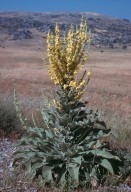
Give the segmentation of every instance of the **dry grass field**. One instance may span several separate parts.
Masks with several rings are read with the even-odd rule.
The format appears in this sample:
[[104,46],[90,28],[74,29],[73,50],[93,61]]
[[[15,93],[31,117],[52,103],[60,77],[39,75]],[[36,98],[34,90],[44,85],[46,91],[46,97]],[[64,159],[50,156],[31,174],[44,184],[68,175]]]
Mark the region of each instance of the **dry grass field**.
[[[106,50],[102,51],[91,48],[88,61],[84,69],[90,70],[92,67],[92,76],[82,101],[89,101],[88,106],[94,109],[99,109],[101,115],[101,119],[104,119],[108,127],[112,129],[115,137],[109,139],[111,142],[111,146],[115,148],[125,148],[131,150],[131,142],[130,138],[131,132],[131,64],[131,50]],[[44,43],[43,49],[41,44],[41,49],[38,43],[36,47],[31,44],[27,46],[26,43],[20,46],[10,45],[4,48],[0,48],[0,94],[1,98],[12,98],[13,96],[14,89],[16,90],[18,98],[21,104],[21,109],[31,117],[31,112],[34,112],[38,124],[42,125],[40,114],[40,107],[42,106],[43,98],[42,92],[48,96],[55,87],[53,83],[50,79],[42,60],[43,54],[46,58],[46,48]],[[11,141],[7,139],[0,143],[4,151],[6,158],[1,164],[2,166],[0,178],[0,190],[9,192],[14,191],[58,191],[58,189],[41,189],[37,183],[30,183],[27,178],[18,171],[12,173],[10,169],[12,147]],[[110,191],[105,189],[100,187],[99,191]],[[12,113],[10,106],[8,113]],[[116,190],[111,187],[111,192]]]
[[[121,141],[121,146],[123,137],[124,139],[124,146],[128,146],[126,145],[125,140],[131,144],[129,137],[131,122],[131,68],[131,49],[123,50],[105,50],[103,51],[90,48],[89,59],[85,67],[89,71],[92,67],[92,76],[83,99],[84,100],[89,102],[89,107],[95,109],[99,109],[102,115],[102,118],[107,122],[109,127],[113,128],[117,133],[120,132],[119,138]],[[41,104],[43,99],[42,92],[46,95],[50,93],[55,88],[52,81],[51,81],[42,61],[42,56],[46,57],[46,51],[45,43],[43,47],[41,42],[41,49],[39,44],[35,47],[31,45],[27,46],[21,45],[23,46],[15,46],[11,45],[5,48],[0,48],[0,91],[3,96],[13,95],[13,90],[15,89],[17,93],[19,99],[23,106],[26,106],[26,110],[30,110],[35,111]]]

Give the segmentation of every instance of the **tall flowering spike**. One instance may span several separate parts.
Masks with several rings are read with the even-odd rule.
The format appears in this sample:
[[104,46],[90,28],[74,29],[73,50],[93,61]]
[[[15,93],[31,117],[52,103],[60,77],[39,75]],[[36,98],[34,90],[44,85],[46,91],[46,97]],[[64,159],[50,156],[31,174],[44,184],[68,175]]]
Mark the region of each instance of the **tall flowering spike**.
[[61,42],[60,31],[59,26],[56,22],[55,33],[55,46],[57,50],[61,49]]
[[76,95],[75,96],[76,99],[80,99],[90,78],[90,73],[86,75],[85,71],[81,79],[77,81],[76,79],[76,75],[81,71],[85,64],[88,59],[88,55],[85,51],[90,44],[91,39],[90,35],[87,30],[87,21],[82,18],[79,28],[77,25],[75,28],[71,25],[67,33],[68,34],[63,37],[65,38],[61,37],[60,29],[58,24],[56,24],[55,30],[55,34],[53,34],[50,30],[48,33],[47,40],[48,54],[48,58],[49,64],[47,67],[50,76],[54,83],[59,86],[66,91],[67,90],[69,90],[72,86],[75,91]]
[[[79,28],[71,26],[67,34],[64,38],[60,36],[60,32],[59,25],[56,23],[55,34],[49,31],[47,40],[48,48],[48,61],[45,60],[46,67],[52,80],[53,80],[55,84],[60,85],[57,91],[52,92],[53,100],[48,99],[44,96],[44,106],[41,112],[44,123],[44,127],[38,127],[33,115],[32,114],[33,127],[28,127],[27,122],[23,120],[16,97],[15,98],[16,109],[20,120],[22,124],[26,129],[26,137],[22,137],[17,146],[22,146],[13,154],[14,158],[13,165],[21,165],[27,175],[33,180],[40,176],[42,181],[43,187],[48,185],[57,189],[61,186],[68,189],[72,188],[73,191],[85,186],[93,186],[92,179],[95,181],[96,185],[100,185],[104,178],[110,175],[114,175],[116,169],[116,174],[123,168],[124,164],[121,159],[124,159],[124,157],[119,158],[115,152],[111,150],[110,145],[106,143],[104,138],[109,136],[111,133],[110,129],[107,129],[104,121],[99,120],[99,116],[98,111],[93,112],[93,110],[87,109],[85,108],[85,104],[80,100],[90,79],[91,72],[85,70],[80,79],[77,75],[83,67],[88,58],[85,50],[87,49],[86,44],[90,44],[90,38],[87,32],[87,21],[82,20]],[[82,180],[87,176],[91,176],[86,179]],[[84,164],[84,169],[82,172],[83,162]],[[53,166],[57,161],[57,166]],[[121,163],[123,167],[119,167]],[[121,171],[118,175],[121,176]],[[84,182],[84,185],[80,185]]]

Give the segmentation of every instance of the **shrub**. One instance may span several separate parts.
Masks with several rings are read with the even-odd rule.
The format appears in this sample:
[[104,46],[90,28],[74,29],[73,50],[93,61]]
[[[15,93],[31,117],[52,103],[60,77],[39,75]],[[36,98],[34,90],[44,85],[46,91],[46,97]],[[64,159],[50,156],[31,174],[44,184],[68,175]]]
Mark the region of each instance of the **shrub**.
[[[85,103],[80,100],[85,91],[90,78],[91,72],[84,71],[82,77],[78,79],[78,73],[80,72],[88,58],[85,50],[90,46],[90,34],[87,30],[87,25],[86,21],[82,20],[79,28],[75,29],[71,26],[66,37],[61,38],[58,24],[55,29],[55,35],[49,30],[47,41],[48,47],[48,53],[49,65],[46,60],[46,66],[50,76],[53,81],[59,88],[54,92],[53,97],[54,98],[52,102],[45,98],[45,106],[41,112],[44,121],[46,125],[44,128],[38,127],[33,117],[34,127],[27,127],[27,135],[17,142],[17,146],[28,146],[26,148],[16,151],[14,155],[14,165],[16,165],[20,162],[27,173],[32,179],[40,176],[43,180],[43,185],[52,184],[61,185],[66,187],[91,186],[89,185],[95,186],[103,182],[103,176],[107,174],[113,175],[116,171],[117,174],[119,171],[120,158],[110,148],[109,143],[104,142],[103,139],[111,134],[111,130],[106,128],[105,122],[99,119],[98,111],[91,110],[85,107]],[[22,123],[24,124],[18,105],[16,101],[17,110]],[[15,99],[17,101],[16,96]]]
[[120,157],[121,161],[120,174],[121,172],[121,179],[124,180],[131,176],[131,152],[129,152],[125,149],[121,149],[123,150],[120,150],[116,152],[119,157]]
[[19,124],[19,120],[17,116],[17,115],[13,101],[13,98],[9,96],[7,97],[5,97],[1,96],[0,101],[0,129],[6,137],[9,133],[16,131],[16,132],[20,130],[18,128]]

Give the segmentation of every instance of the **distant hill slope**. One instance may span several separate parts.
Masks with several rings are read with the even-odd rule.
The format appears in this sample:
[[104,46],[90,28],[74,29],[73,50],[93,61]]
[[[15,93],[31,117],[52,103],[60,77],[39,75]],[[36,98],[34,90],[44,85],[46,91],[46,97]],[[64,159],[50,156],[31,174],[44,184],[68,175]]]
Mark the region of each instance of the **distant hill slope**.
[[45,38],[45,35],[49,29],[54,30],[54,29],[56,22],[58,22],[63,33],[66,32],[70,25],[71,24],[76,25],[80,23],[81,17],[82,15],[86,18],[88,19],[89,30],[90,28],[92,32],[92,46],[104,48],[106,47],[109,48],[114,48],[119,47],[126,48],[131,45],[131,21],[130,21],[126,19],[119,19],[94,13],[35,13],[21,12],[23,13],[17,12],[0,12],[0,46],[3,46],[4,43],[8,41],[17,41],[17,40],[21,41],[30,39],[30,40]]

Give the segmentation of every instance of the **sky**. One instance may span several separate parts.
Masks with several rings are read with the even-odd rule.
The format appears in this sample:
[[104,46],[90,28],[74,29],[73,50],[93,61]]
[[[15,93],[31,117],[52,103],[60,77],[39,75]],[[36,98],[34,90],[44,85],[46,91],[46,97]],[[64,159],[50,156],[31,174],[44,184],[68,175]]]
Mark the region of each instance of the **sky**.
[[15,11],[20,12],[18,11],[26,12],[24,11],[33,12],[94,12],[106,15],[113,16],[119,18],[130,19],[131,21],[131,0],[0,0],[0,12],[7,11]]

